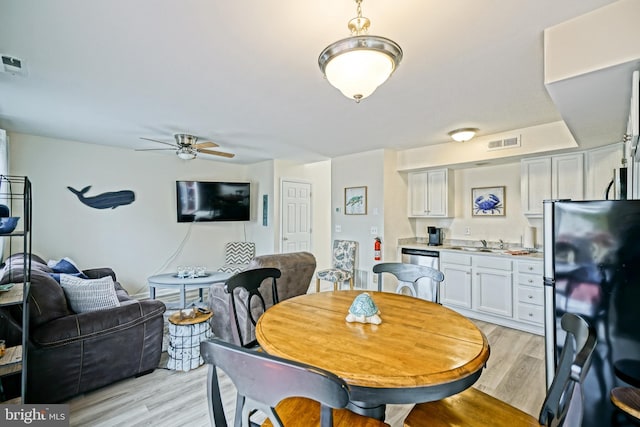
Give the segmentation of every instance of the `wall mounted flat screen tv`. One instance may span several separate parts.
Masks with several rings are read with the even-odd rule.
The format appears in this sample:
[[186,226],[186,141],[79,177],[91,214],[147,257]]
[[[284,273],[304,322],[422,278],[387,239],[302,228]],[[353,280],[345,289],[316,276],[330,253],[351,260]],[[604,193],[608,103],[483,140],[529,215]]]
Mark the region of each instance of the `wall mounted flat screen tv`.
[[250,183],[242,182],[220,182],[198,181],[176,181],[177,211],[177,222],[242,221],[250,221]]

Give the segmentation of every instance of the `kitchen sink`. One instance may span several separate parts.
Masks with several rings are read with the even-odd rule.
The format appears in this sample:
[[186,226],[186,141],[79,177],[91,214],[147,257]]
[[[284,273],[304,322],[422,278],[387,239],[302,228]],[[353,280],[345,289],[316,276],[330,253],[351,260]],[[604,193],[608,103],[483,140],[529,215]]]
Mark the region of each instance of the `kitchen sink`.
[[472,252],[493,253],[503,253],[506,251],[501,249],[497,249],[478,247],[452,247],[449,249],[467,251]]

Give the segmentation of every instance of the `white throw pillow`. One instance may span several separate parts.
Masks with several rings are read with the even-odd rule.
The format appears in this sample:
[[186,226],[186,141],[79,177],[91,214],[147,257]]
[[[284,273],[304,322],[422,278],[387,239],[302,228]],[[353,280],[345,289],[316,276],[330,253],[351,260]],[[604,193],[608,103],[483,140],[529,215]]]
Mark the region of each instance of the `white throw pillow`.
[[107,309],[120,306],[115,289],[113,280],[111,276],[107,276],[97,279],[83,279],[67,274],[60,274],[60,284],[63,288],[66,297],[71,309],[76,313],[80,313]]

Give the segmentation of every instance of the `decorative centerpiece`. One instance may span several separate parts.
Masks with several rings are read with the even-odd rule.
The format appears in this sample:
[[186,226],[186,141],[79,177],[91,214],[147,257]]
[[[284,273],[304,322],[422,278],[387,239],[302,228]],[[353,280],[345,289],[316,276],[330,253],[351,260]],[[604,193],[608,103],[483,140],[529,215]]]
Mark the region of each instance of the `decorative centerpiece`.
[[357,322],[362,323],[381,324],[380,311],[370,295],[365,292],[356,297],[350,307],[348,315],[346,317],[346,322]]

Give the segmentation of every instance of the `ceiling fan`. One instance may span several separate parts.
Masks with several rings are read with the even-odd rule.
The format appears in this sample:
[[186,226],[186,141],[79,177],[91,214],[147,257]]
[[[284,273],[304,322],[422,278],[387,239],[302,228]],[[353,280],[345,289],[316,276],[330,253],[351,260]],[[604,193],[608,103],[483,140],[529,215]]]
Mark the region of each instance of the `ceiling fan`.
[[182,133],[178,133],[173,135],[176,141],[175,144],[149,138],[141,137],[141,139],[163,144],[173,147],[171,148],[139,149],[137,151],[175,150],[178,157],[185,160],[195,159],[199,153],[207,154],[230,158],[234,158],[235,154],[212,150],[208,148],[218,147],[219,145],[210,141],[197,142],[199,137],[193,135]]

